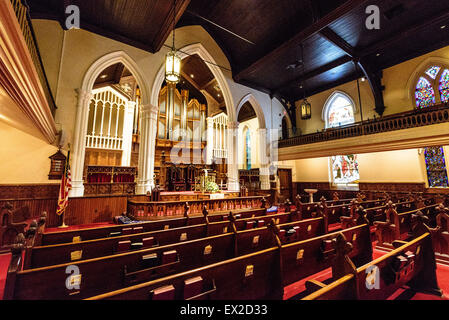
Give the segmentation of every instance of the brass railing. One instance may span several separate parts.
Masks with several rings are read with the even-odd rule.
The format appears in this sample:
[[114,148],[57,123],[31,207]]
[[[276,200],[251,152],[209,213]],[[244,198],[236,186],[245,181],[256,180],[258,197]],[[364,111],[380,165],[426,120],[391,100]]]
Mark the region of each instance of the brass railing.
[[278,146],[281,148],[315,143],[327,141],[374,134],[387,132],[430,125],[447,122],[449,122],[449,108],[448,104],[441,104],[441,105],[430,107],[423,109],[400,113],[385,117],[359,122],[343,127],[328,129],[315,133],[299,136],[284,140],[280,140]]
[[16,15],[25,40],[27,46],[35,67],[44,91],[45,95],[53,116],[54,117],[57,108],[48,81],[43,65],[42,61],[37,44],[36,38],[33,29],[29,12],[29,8],[25,0],[11,0],[12,5]]

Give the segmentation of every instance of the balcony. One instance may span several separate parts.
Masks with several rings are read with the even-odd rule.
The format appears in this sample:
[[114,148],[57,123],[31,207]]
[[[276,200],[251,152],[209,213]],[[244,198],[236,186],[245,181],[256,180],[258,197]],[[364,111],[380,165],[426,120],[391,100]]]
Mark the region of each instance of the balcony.
[[[320,132],[299,136],[279,141],[279,160],[289,160],[320,157],[342,154],[352,154],[418,148],[435,145],[446,145],[449,141],[449,104],[443,104],[423,109],[395,114],[375,119],[364,121],[341,127],[327,129]],[[332,144],[327,143],[334,140]]]
[[320,132],[295,137],[279,141],[279,148],[302,145],[339,139],[382,133],[392,131],[431,125],[445,122],[449,122],[449,107],[447,103],[442,105],[431,107],[425,109],[396,114],[390,116],[359,122],[352,125],[327,129]]
[[31,19],[29,13],[29,8],[24,0],[11,0],[12,5],[21,29],[24,38],[41,84],[44,91],[45,96],[53,116],[54,117],[57,108],[55,104],[54,98],[51,92],[47,77],[44,69],[41,57],[39,52],[35,35],[32,26]]

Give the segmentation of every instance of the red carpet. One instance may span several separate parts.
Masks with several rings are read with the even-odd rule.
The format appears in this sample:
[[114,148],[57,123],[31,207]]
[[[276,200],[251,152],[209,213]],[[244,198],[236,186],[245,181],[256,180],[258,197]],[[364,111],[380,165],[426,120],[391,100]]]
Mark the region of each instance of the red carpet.
[[11,257],[11,254],[9,253],[5,254],[1,254],[0,257],[0,300],[3,299],[4,286],[5,286],[7,272],[9,265]]
[[108,226],[112,226],[116,224],[107,222],[102,222],[104,223],[91,223],[93,224],[80,225],[70,226],[66,228],[47,228],[45,229],[45,233],[58,232],[62,232],[70,230],[79,230],[93,228],[103,227]]

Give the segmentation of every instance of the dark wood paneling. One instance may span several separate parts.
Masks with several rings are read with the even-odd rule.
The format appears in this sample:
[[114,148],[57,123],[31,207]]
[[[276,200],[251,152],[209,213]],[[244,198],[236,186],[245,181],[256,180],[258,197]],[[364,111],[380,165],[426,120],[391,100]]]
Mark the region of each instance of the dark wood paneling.
[[[0,185],[0,207],[8,202],[12,205],[14,210],[27,207],[30,213],[30,218],[39,218],[43,212],[47,212],[47,227],[56,227],[60,225],[60,218],[56,215],[59,187],[59,185],[53,184],[39,184],[35,185]],[[70,198],[68,207],[65,216],[65,224],[72,225],[87,224],[112,221],[113,217],[121,214],[126,211],[128,198],[138,201],[145,201],[149,199],[144,195],[135,195],[131,196],[122,195],[118,196],[89,196],[77,198]]]

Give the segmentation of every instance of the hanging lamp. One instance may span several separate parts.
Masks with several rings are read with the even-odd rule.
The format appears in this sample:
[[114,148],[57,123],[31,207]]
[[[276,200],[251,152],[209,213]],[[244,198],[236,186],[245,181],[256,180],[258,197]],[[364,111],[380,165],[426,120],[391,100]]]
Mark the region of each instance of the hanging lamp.
[[175,36],[176,14],[176,0],[174,0],[173,15],[173,39],[171,51],[166,55],[165,70],[165,78],[168,83],[176,84],[180,81],[181,65],[181,59],[176,50],[175,45]]

